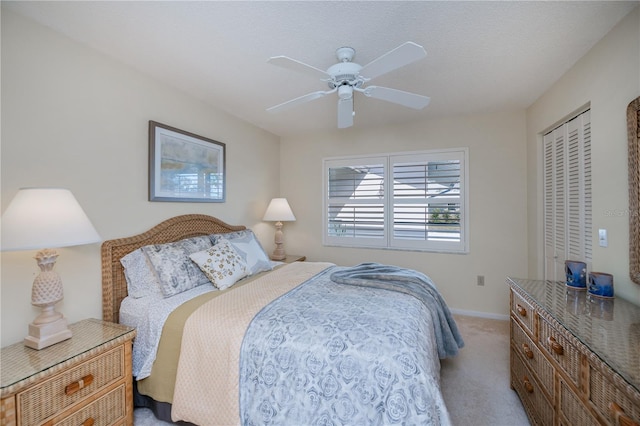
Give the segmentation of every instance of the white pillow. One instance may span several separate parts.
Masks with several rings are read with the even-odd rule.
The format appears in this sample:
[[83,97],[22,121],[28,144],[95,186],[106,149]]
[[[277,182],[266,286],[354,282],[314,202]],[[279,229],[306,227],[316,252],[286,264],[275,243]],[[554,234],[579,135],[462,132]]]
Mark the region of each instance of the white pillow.
[[148,261],[146,256],[140,248],[121,258],[120,261],[124,268],[124,272],[127,283],[128,296],[136,298],[145,297],[154,294],[162,294],[159,282]]
[[245,230],[237,231],[225,234],[215,234],[211,235],[211,242],[215,245],[219,239],[227,239],[238,253],[242,257],[246,263],[249,271],[249,275],[253,275],[259,272],[272,270],[273,266],[269,258],[253,232],[249,229]]
[[190,254],[206,249],[212,246],[211,241],[208,236],[202,236],[182,240],[172,243],[145,246],[141,249],[147,257],[158,279],[162,292],[165,297],[169,297],[203,284],[208,284],[210,281],[192,261],[189,257]]
[[217,244],[206,250],[191,254],[190,257],[199,267],[217,289],[223,290],[231,286],[244,277],[248,275],[247,264],[226,239],[220,237]]

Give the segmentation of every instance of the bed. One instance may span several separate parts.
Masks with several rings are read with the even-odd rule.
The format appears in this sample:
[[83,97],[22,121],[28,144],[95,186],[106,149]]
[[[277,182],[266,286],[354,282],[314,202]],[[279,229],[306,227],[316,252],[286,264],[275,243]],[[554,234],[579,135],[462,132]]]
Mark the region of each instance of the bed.
[[[172,217],[140,235],[105,241],[102,246],[103,319],[137,327],[133,353],[135,405],[152,408],[161,420],[205,426],[224,424],[419,424],[448,425],[451,421],[440,390],[440,359],[455,355],[464,344],[447,306],[429,278],[419,272],[371,262],[349,267],[322,262],[265,263],[251,231],[243,226],[233,226],[211,216],[194,214]],[[152,276],[133,272],[132,258],[152,271]],[[211,257],[233,259],[220,270],[211,267]],[[167,266],[186,252],[189,260],[172,269]],[[202,272],[210,282],[202,283]]]

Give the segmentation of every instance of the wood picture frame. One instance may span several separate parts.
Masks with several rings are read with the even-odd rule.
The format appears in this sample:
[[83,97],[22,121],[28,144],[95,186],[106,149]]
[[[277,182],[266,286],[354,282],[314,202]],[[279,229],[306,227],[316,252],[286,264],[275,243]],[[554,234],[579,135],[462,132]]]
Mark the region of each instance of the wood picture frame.
[[629,191],[629,271],[631,280],[635,283],[640,285],[640,163],[640,96],[631,102],[628,106],[627,111],[628,145],[628,169]]
[[149,201],[180,202],[224,202],[226,197],[226,175],[225,168],[226,144],[153,121],[149,121]]

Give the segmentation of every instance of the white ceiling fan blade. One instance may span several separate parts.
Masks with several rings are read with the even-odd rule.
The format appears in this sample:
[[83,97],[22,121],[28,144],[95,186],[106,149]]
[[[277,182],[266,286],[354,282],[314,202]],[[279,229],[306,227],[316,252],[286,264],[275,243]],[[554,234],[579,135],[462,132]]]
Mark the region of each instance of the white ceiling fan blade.
[[365,65],[360,71],[360,75],[370,80],[374,78],[409,64],[426,57],[426,50],[421,46],[412,42],[407,42],[394,49]]
[[343,128],[352,127],[354,119],[353,102],[353,95],[349,99],[338,99],[338,128]]
[[310,74],[324,80],[330,78],[329,74],[324,71],[320,69],[291,58],[284,56],[278,56],[274,57],[271,57],[267,62],[271,64],[295,71],[307,74]]
[[297,105],[321,98],[328,94],[335,92],[335,89],[328,91],[321,91],[313,92],[268,108],[266,111],[273,113],[288,109]]
[[395,89],[377,86],[370,86],[365,89],[358,90],[366,96],[398,104],[415,109],[421,109],[427,106],[430,101],[429,97]]

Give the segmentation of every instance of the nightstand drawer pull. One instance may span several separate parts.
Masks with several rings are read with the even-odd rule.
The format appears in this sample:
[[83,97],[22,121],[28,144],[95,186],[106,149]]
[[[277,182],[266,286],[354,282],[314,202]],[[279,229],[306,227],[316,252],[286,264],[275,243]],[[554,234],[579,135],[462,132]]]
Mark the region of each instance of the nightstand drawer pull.
[[564,350],[563,346],[556,341],[554,337],[550,336],[548,338],[548,343],[552,350],[552,351],[558,355],[562,355],[564,354]]
[[96,421],[92,418],[89,418],[83,422],[82,425],[83,426],[93,426],[95,422]]
[[528,393],[532,393],[534,392],[534,388],[527,376],[524,376],[523,381],[523,385],[525,389]]
[[527,313],[527,311],[524,307],[519,304],[517,304],[516,307],[517,312],[523,317],[526,317]]
[[614,420],[614,425],[627,426],[639,426],[639,424],[627,416],[625,414],[623,409],[615,402],[611,402],[609,405],[610,413]]
[[523,351],[526,357],[530,359],[532,359],[534,358],[534,354],[533,352],[528,345],[529,344],[523,343],[522,346]]
[[65,394],[68,396],[72,395],[78,391],[90,385],[93,381],[93,375],[90,374],[83,377],[76,382],[70,384],[65,387]]

